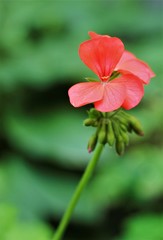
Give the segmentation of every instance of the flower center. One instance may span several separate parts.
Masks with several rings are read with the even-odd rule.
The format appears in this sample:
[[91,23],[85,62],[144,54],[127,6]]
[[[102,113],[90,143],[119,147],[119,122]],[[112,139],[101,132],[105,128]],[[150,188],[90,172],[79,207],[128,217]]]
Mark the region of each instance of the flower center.
[[100,78],[104,81],[107,81],[109,77],[110,76],[104,76]]

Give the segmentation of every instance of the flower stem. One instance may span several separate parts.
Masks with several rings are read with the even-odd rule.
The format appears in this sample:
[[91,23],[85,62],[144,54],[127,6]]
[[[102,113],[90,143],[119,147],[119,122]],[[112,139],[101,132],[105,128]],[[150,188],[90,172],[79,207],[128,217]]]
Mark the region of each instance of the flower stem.
[[65,230],[69,222],[74,209],[79,199],[82,192],[89,180],[92,175],[101,153],[104,145],[100,144],[98,144],[90,161],[79,183],[66,210],[56,231],[52,239],[53,240],[61,240]]

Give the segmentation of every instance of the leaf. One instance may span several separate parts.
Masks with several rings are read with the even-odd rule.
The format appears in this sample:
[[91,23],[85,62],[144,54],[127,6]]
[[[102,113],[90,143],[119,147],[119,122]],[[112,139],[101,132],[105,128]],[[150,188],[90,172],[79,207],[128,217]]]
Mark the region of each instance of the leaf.
[[5,235],[7,231],[8,232],[11,227],[15,224],[17,217],[17,213],[16,209],[13,206],[9,206],[8,204],[0,202],[0,239],[4,240],[3,239],[4,235]]
[[30,221],[32,222],[26,221],[20,221],[20,219],[18,219],[18,213],[16,208],[12,205],[4,203],[0,203],[0,239],[3,240],[30,240],[37,240],[35,239],[44,240],[50,240],[52,233],[51,229],[46,225],[45,224],[38,221]]
[[32,155],[36,157],[47,158],[53,161],[58,161],[59,164],[63,164],[69,166],[81,166],[86,164],[86,160],[89,159],[89,155],[86,149],[88,139],[93,129],[87,128],[82,125],[83,119],[82,115],[69,110],[63,109],[51,113],[30,117],[24,113],[15,110],[15,112],[11,111],[6,117],[5,123],[6,133],[12,145],[21,150],[25,151],[28,155]]
[[146,239],[155,240],[161,240],[163,235],[163,227],[162,229],[163,218],[161,215],[151,214],[142,215],[144,214],[130,218],[129,221],[128,219],[125,225],[125,232],[122,237],[121,239],[124,240],[136,240],[140,239],[144,240]]
[[[19,210],[21,218],[27,220],[36,220],[44,218],[54,217],[60,219],[64,212],[78,183],[79,179],[74,174],[58,173],[49,169],[48,171],[37,167],[36,168],[32,167],[22,159],[18,157],[11,156],[5,159],[5,164],[1,168],[6,172],[6,177],[7,189],[6,193],[3,197],[5,202],[9,202],[15,205]],[[89,192],[85,191],[82,195],[81,199],[74,212],[73,217],[75,220],[87,222],[96,221],[99,214],[93,200],[90,196]]]
[[4,239],[1,240],[3,240],[7,239],[8,240],[37,240],[35,239],[44,240],[50,240],[52,235],[52,232],[49,227],[42,223],[37,222],[25,223],[19,222],[14,226],[7,232],[6,233]]
[[112,161],[104,163],[97,175],[95,176],[94,180],[90,186],[90,191],[97,205],[104,207],[110,205],[115,204],[130,195],[130,199],[140,201],[147,201],[159,197],[163,192],[162,178],[163,172],[162,151],[159,149],[146,146],[136,149],[127,153],[120,158],[114,156],[110,156]]

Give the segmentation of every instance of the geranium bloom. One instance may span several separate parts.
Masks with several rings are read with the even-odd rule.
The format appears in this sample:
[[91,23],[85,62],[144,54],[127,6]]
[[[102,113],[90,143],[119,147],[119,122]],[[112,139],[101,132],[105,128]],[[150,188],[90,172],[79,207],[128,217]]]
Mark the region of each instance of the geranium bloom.
[[93,32],[89,32],[91,39],[84,42],[80,45],[79,50],[79,55],[81,59],[98,77],[100,81],[90,82],[85,82],[76,84],[70,88],[68,92],[71,104],[75,107],[79,107],[87,104],[94,103],[94,107],[98,110],[102,112],[108,112],[113,111],[121,107],[128,110],[136,106],[141,100],[144,94],[144,84],[148,84],[151,78],[155,76],[154,72],[150,68],[146,63],[142,61],[137,58],[131,53],[125,50],[122,41],[118,38],[105,35],[99,35]]

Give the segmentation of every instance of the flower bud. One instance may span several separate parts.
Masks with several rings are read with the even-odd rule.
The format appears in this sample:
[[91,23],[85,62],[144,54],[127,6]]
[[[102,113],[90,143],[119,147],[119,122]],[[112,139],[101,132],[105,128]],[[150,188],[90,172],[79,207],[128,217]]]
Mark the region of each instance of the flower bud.
[[115,118],[120,122],[120,125],[124,125],[123,129],[124,128],[126,128],[128,132],[130,132],[131,134],[132,130],[132,129],[129,122],[129,118],[124,115],[123,112],[120,112],[119,115],[118,114]]
[[128,124],[128,120],[119,114],[119,116],[117,113],[117,116],[113,117],[122,124],[126,126],[127,128]]
[[120,122],[120,127],[123,131],[127,132],[128,131],[127,126]]
[[125,147],[124,142],[121,136],[120,135],[117,139],[116,137],[116,144],[115,145],[117,154],[119,155],[123,155]]
[[96,120],[94,119],[88,118],[84,120],[83,125],[86,126],[95,126]]
[[129,124],[128,127],[128,131],[131,132],[132,130],[137,134],[141,136],[145,135],[144,134],[142,127],[139,121],[133,116],[128,114],[128,113],[121,111],[120,114],[121,118],[122,117],[127,120]]
[[124,152],[125,146],[123,138],[121,135],[120,129],[120,125],[118,121],[116,121],[116,120],[112,122],[113,126],[113,130],[115,135],[116,140],[115,145],[116,153],[117,151],[118,155],[122,155]]
[[128,137],[127,131],[124,131],[121,127],[120,132],[120,134],[122,138],[125,145],[128,145],[129,143],[129,135]]
[[132,116],[130,116],[130,125],[135,133],[141,136],[144,136],[144,133],[140,122],[139,121],[139,120]]
[[93,118],[98,119],[101,115],[101,113],[94,108],[91,108],[89,112],[88,110],[88,114],[90,118]]
[[87,148],[89,153],[90,153],[95,149],[97,142],[97,134],[95,134],[97,133],[93,134],[90,138],[88,142],[88,144]]
[[103,120],[102,125],[99,131],[98,135],[98,139],[99,143],[104,144],[106,143],[106,124]]
[[114,146],[113,145],[115,141],[115,137],[112,125],[112,123],[109,119],[108,123],[107,128],[108,126],[107,131],[107,141],[110,146]]
[[118,121],[114,120],[113,122],[112,120],[112,125],[114,133],[116,139],[118,139],[118,138],[120,134],[119,128],[119,124]]

